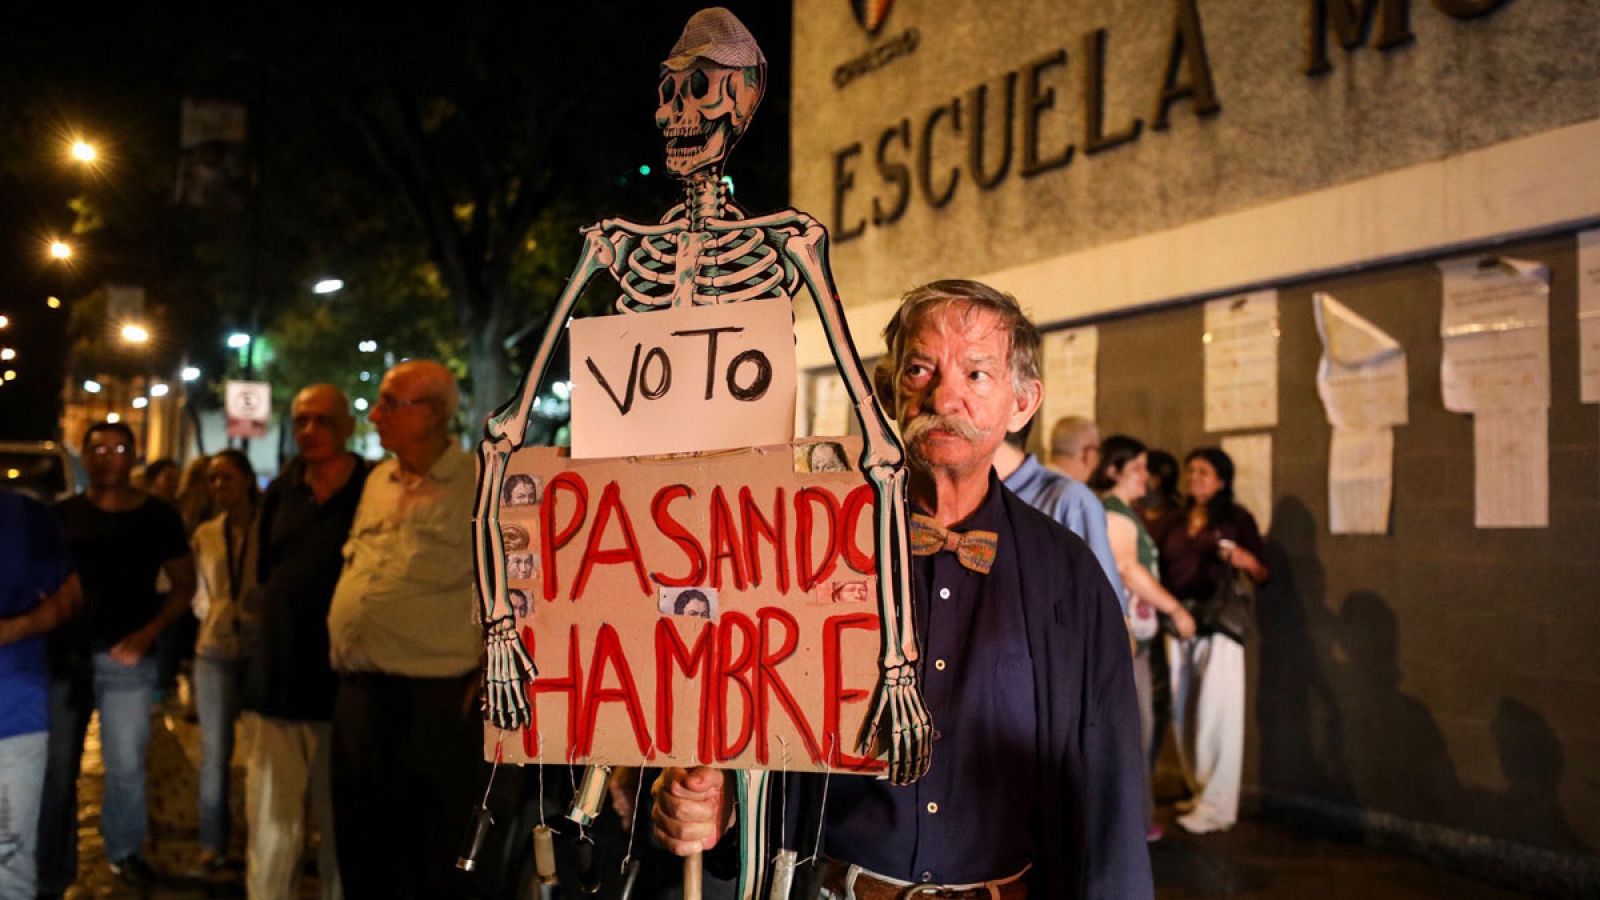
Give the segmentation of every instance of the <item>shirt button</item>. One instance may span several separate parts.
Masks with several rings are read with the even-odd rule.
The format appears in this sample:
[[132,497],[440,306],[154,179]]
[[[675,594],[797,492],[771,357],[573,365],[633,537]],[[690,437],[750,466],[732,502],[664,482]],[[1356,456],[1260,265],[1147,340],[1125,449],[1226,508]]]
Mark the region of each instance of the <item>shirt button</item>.
[[933,880],[933,873],[930,871],[923,871],[919,877],[921,882],[926,883],[931,883]]
[[939,659],[935,661],[935,669],[938,671],[944,671],[946,668],[946,663],[943,659]]
[[941,588],[939,591],[939,597],[942,599],[948,599],[951,595],[951,591],[947,588]]
[[929,802],[926,807],[928,814],[937,814],[939,809],[937,802]]

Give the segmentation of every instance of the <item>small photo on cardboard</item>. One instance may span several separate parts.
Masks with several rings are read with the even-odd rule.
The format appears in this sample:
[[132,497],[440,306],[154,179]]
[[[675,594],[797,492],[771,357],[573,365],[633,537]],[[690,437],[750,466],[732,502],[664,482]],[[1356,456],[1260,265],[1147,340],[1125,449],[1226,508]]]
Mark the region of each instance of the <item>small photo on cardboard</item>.
[[874,599],[875,591],[874,579],[864,577],[859,579],[853,579],[824,582],[815,588],[815,595],[817,603],[841,605],[868,605]]
[[513,581],[531,580],[539,574],[538,555],[536,551],[511,553],[507,554],[506,561],[506,567],[507,577]]
[[794,446],[794,463],[796,473],[839,473],[853,471],[853,466],[841,443],[834,441],[817,441]]
[[517,507],[538,505],[542,494],[542,483],[539,477],[523,474],[516,474],[506,477],[503,484],[502,497],[502,505]]
[[680,588],[660,588],[658,611],[664,615],[688,616],[714,620],[717,614],[717,589],[709,587],[697,586]]
[[531,547],[531,536],[529,530],[525,526],[514,524],[501,525],[503,549],[508,555],[515,552],[526,551]]
[[517,619],[525,619],[529,617],[532,609],[528,592],[511,588],[507,593],[512,608]]

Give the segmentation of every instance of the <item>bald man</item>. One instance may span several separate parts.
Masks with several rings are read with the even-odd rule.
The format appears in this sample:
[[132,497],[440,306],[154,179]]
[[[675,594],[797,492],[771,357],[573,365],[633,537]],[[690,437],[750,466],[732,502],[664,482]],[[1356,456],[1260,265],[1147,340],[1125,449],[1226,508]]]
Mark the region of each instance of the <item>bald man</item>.
[[343,565],[342,553],[367,477],[367,464],[347,447],[355,426],[346,396],[335,386],[321,383],[301,390],[293,400],[290,418],[299,453],[268,488],[263,499],[259,536],[259,634],[245,678],[245,706],[259,715],[259,726],[247,765],[246,814],[248,825],[247,884],[251,898],[293,898],[305,836],[307,798],[321,834],[319,873],[324,900],[341,897],[329,784],[330,725],[337,682],[329,663],[327,614]]
[[330,663],[340,679],[333,712],[331,770],[339,866],[345,892],[352,897],[440,897],[461,895],[465,886],[452,880],[455,842],[482,782],[477,780],[482,724],[470,699],[476,686],[482,645],[472,594],[473,562],[470,525],[475,497],[474,460],[450,434],[460,397],[452,374],[437,362],[412,359],[387,371],[369,416],[390,456],[368,476],[343,553],[344,563],[328,615]]

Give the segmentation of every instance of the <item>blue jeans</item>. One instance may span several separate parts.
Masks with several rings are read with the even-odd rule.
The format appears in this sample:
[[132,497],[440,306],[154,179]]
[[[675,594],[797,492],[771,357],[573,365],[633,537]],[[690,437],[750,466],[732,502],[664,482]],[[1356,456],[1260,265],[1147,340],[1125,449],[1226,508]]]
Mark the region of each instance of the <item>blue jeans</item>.
[[194,664],[195,698],[201,732],[201,751],[199,771],[199,840],[201,847],[225,856],[228,848],[230,827],[229,774],[235,739],[235,726],[239,717],[245,664],[243,660],[197,657]]
[[[101,751],[106,776],[100,828],[108,861],[120,862],[140,852],[147,833],[145,793],[147,750],[154,691],[158,681],[158,664],[153,652],[132,666],[122,666],[104,652],[93,654],[93,706],[100,713]],[[50,735],[44,793],[39,826],[39,875],[41,892],[62,892],[75,881],[77,865],[77,781],[90,711],[83,690],[64,680],[52,682]]]
[[37,827],[47,755],[48,733],[43,731],[0,739],[0,809],[6,813],[0,817],[0,900],[31,900],[35,897],[37,876],[35,857]]

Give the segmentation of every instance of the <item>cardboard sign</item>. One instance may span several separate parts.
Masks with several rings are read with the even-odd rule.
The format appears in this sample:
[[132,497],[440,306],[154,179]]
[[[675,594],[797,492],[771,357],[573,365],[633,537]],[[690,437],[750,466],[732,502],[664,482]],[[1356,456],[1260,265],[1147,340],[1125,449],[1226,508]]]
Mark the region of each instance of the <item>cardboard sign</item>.
[[572,320],[569,331],[572,343],[572,455],[584,459],[727,449],[785,443],[793,438],[796,385],[792,309],[787,302],[758,301]]
[[511,456],[506,484],[516,481],[522,500],[501,509],[509,588],[518,632],[539,673],[527,690],[534,720],[516,739],[509,733],[501,748],[505,761],[877,772],[882,763],[854,755],[855,739],[880,672],[873,494],[857,468],[861,441],[846,437],[705,455],[645,460],[578,460],[555,448],[528,448]]

